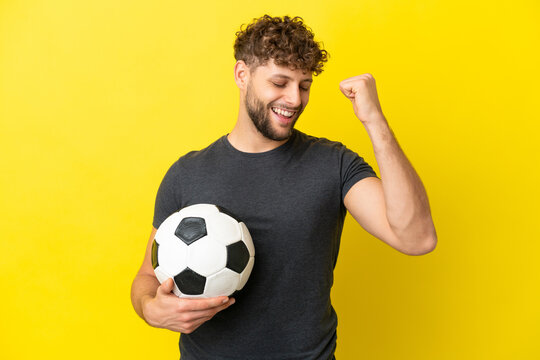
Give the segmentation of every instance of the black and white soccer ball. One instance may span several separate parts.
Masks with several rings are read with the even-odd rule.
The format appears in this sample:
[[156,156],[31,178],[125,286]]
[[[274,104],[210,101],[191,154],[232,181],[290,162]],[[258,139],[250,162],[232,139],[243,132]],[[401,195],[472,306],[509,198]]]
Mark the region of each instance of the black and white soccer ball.
[[170,215],[158,228],[152,246],[152,265],[157,278],[161,284],[171,276],[174,281],[173,293],[182,298],[205,298],[219,296],[228,296],[244,287],[253,269],[255,251],[252,239],[246,225],[242,222],[236,219],[224,209],[212,204],[196,204],[184,208]]

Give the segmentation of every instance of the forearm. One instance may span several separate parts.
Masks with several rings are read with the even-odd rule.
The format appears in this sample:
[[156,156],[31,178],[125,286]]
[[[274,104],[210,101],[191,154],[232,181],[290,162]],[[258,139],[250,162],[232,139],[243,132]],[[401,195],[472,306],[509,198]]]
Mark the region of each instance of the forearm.
[[156,294],[157,289],[160,285],[158,281],[155,276],[144,274],[136,274],[136,276],[132,284],[131,293],[131,299],[133,307],[136,312],[142,319],[146,321],[142,310],[143,306],[143,302],[147,299],[153,298]]
[[436,236],[426,192],[421,180],[402,150],[397,141],[384,116],[381,114],[379,120],[364,124],[371,140],[381,177],[386,207],[386,213],[388,221],[396,236],[403,241],[404,245],[411,249],[435,246]]

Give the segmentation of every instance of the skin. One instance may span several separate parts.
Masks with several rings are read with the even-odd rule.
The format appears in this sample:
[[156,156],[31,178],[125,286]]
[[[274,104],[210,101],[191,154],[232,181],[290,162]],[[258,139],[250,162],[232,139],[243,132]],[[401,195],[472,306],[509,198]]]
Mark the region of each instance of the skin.
[[[244,105],[250,119],[257,130],[260,133],[266,138],[279,142],[288,139],[297,120],[305,107],[306,103],[302,103],[302,97],[306,97],[303,93],[296,97],[291,97],[287,98],[282,101],[278,100],[267,103],[263,102],[255,88],[253,81],[247,83],[248,85],[245,94]],[[270,74],[270,78],[257,87],[258,90],[266,90],[262,95],[276,96],[270,93],[276,87],[280,89],[285,86],[286,82],[290,80],[282,75],[276,75]],[[281,119],[271,110],[277,108],[295,113],[290,117],[290,124]],[[301,80],[302,85],[299,92],[305,93],[309,93],[310,86],[312,79],[307,77]],[[273,118],[278,118],[277,127],[273,125]],[[260,73],[267,69],[259,69]]]
[[[240,102],[238,118],[234,128],[228,136],[229,142],[240,151],[257,153],[272,150],[287,141],[294,125],[307,105],[312,81],[312,74],[306,71],[298,70],[291,70],[285,67],[276,65],[271,61],[264,65],[251,69],[241,60],[236,63],[234,70],[236,83],[240,91]],[[275,138],[268,137],[258,130],[256,125],[257,119],[251,119],[248,109],[251,106],[255,106],[259,103],[260,116],[264,116]],[[295,112],[289,124],[279,120],[278,116],[272,111],[270,107],[278,107],[285,110],[290,110]]]
[[235,300],[224,296],[220,297],[205,299],[181,299],[172,293],[173,283],[172,277],[160,285],[156,277],[151,264],[151,248],[156,229],[152,228],[148,244],[143,262],[133,282],[131,292],[131,298],[133,306],[138,315],[150,325],[159,328],[165,328],[174,331],[188,334],[192,332],[205,322],[212,318],[217,312],[221,311],[234,304]]
[[[382,112],[376,88],[375,80],[371,74],[363,74],[343,80],[339,85],[341,92],[351,101],[354,113],[364,126],[369,135],[380,171],[381,179],[370,177],[357,182],[347,193],[344,202],[347,209],[355,219],[365,230],[397,250],[408,255],[421,255],[431,252],[438,242],[425,190],[419,177],[400,147]],[[275,64],[272,60],[261,66],[250,68],[241,60],[235,64],[234,72],[235,80],[240,92],[239,114],[235,126],[228,136],[229,141],[237,150],[254,153],[269,151],[286,142],[296,122],[308,103],[310,87],[313,80],[311,73],[298,69],[294,70]],[[172,278],[160,285],[155,276],[151,263],[151,247],[156,229],[152,228],[143,263],[133,282],[131,298],[135,310],[149,325],[184,333],[191,333],[217,313],[234,304],[234,298],[222,297],[206,299],[181,299],[172,293]],[[295,112],[289,120],[278,117],[272,110],[273,106]]]
[[437,243],[437,238],[425,189],[419,177],[399,145],[382,112],[376,89],[375,79],[371,74],[367,73],[343,80],[340,84],[340,90],[352,103],[355,115],[363,124],[370,138],[381,175],[381,179],[371,177],[361,180],[350,189],[344,200],[347,209],[355,219],[365,230],[402,253],[409,255],[422,255],[433,251]]

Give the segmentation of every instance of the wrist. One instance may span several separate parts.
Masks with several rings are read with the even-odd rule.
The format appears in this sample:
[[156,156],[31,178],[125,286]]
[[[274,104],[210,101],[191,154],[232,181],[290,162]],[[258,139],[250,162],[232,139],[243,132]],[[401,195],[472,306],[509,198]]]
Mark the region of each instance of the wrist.
[[372,141],[376,140],[382,137],[386,137],[391,134],[391,130],[387,121],[385,117],[381,115],[372,117],[369,121],[362,122],[365,128]]
[[384,125],[387,125],[387,121],[385,117],[382,113],[383,112],[377,112],[365,117],[362,121],[362,123],[367,127],[372,127]]
[[386,119],[384,115],[379,109],[368,112],[362,114],[355,111],[356,116],[363,124],[367,126],[371,124],[377,124],[382,122],[386,122]]
[[152,325],[149,320],[148,317],[148,305],[153,299],[154,298],[150,295],[143,295],[141,298],[140,302],[142,317],[149,325]]

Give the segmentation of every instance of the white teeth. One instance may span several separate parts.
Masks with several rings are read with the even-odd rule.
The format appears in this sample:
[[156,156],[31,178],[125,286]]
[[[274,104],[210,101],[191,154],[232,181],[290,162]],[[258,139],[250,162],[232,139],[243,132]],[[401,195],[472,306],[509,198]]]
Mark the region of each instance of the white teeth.
[[293,112],[287,111],[279,108],[272,108],[272,110],[276,113],[286,117],[290,117],[295,113]]

